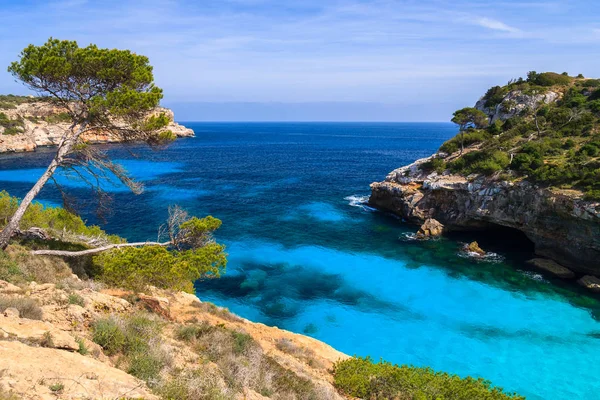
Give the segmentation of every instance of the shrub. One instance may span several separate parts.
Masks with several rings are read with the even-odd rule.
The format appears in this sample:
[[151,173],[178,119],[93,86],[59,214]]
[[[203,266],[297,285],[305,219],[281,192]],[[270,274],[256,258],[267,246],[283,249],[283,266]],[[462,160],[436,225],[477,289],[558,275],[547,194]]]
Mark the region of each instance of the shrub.
[[76,342],[77,342],[79,347],[78,349],[78,353],[82,355],[87,355],[89,352],[89,350],[86,345],[84,339],[80,338],[76,338]]
[[73,294],[69,294],[68,299],[68,303],[71,304],[78,305],[82,307],[85,305],[85,302],[83,297],[75,293],[71,293]]
[[132,354],[128,360],[129,365],[127,371],[130,374],[147,382],[155,383],[154,381],[159,377],[160,372],[165,365],[165,363],[161,355],[156,352],[150,351],[145,352],[136,352]]
[[224,251],[224,246],[216,243],[210,243],[197,249],[180,251],[172,251],[160,246],[149,246],[138,248],[130,248],[105,252],[93,258],[100,272],[99,279],[109,285],[121,287],[137,291],[142,291],[149,285],[166,289],[181,290],[193,293],[193,282],[201,278],[219,277],[226,264],[226,255]]
[[369,357],[359,358],[354,357],[334,364],[334,385],[346,395],[366,399],[383,399],[404,398],[408,399],[463,400],[481,399],[496,400],[513,399],[525,400],[516,394],[505,394],[501,388],[493,387],[491,383],[481,378],[476,379],[469,377],[463,379],[458,376],[440,372],[436,372],[429,368],[421,368],[409,366],[400,366],[383,361],[374,364]]
[[506,89],[499,86],[494,86],[487,91],[483,98],[485,101],[485,107],[491,108],[501,103],[503,99],[506,94]]
[[154,385],[162,368],[167,364],[167,358],[160,348],[160,334],[162,330],[162,323],[150,314],[139,314],[120,319],[114,316],[97,320],[92,326],[93,335],[92,340],[103,348],[107,355],[122,354],[125,358],[125,362],[127,366],[127,372]]
[[49,389],[53,392],[62,392],[64,389],[64,384],[60,383],[56,383],[49,386]]
[[[460,147],[461,140],[465,141],[464,142],[465,147],[476,143],[480,143],[490,139],[492,135],[488,132],[484,130],[470,130],[458,135],[444,143],[440,148],[441,151],[445,152],[450,154],[456,152]],[[460,135],[463,135],[462,139]]]
[[[109,235],[97,226],[87,226],[83,220],[78,216],[60,207],[45,207],[39,203],[32,203],[28,208],[21,222],[20,228],[24,230],[34,227],[40,228],[56,233],[62,237],[75,240],[79,236],[91,237],[103,239],[111,243],[121,243],[125,240],[115,235]],[[0,227],[4,226],[17,209],[19,203],[19,199],[11,196],[5,191],[0,191]]]
[[530,71],[528,75],[527,81],[534,84],[546,87],[556,85],[562,85],[560,86],[568,85],[572,82],[572,78],[567,75],[560,74],[552,72],[544,72],[539,74],[534,71]]
[[42,320],[43,313],[37,302],[34,300],[29,298],[7,297],[0,297],[0,313],[4,312],[8,308],[15,308],[19,311],[21,319],[22,318],[37,320]]
[[11,258],[7,252],[0,250],[0,280],[16,283],[17,282],[24,281],[24,274],[15,261]]
[[190,325],[186,325],[178,327],[175,333],[176,338],[188,342],[192,342],[213,331],[215,328],[205,321],[200,322],[202,323]]
[[232,331],[233,345],[233,351],[237,354],[241,354],[245,352],[251,343],[255,343],[251,336],[247,334],[242,332]]
[[125,334],[122,327],[120,326],[115,318],[111,317],[97,320],[92,326],[92,331],[93,333],[92,340],[103,348],[107,355],[114,355],[122,351],[126,342]]

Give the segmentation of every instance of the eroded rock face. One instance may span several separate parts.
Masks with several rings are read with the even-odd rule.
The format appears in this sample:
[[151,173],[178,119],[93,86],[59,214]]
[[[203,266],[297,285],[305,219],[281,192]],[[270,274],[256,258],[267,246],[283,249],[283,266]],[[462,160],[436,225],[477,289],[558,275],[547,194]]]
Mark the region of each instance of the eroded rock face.
[[[53,146],[57,144],[64,131],[70,127],[68,122],[48,122],[46,118],[60,115],[64,110],[50,103],[40,101],[40,102],[20,104],[13,109],[4,109],[0,110],[11,119],[22,119],[24,123],[24,133],[13,135],[0,134],[0,153],[7,152],[26,152],[33,151],[39,146]],[[178,137],[194,137],[194,131],[175,122],[172,110],[160,107],[154,113],[165,113],[171,122],[166,128]],[[113,136],[107,132],[90,132],[82,136],[87,143],[108,143],[119,142],[120,138]]]
[[504,121],[525,111],[534,109],[541,104],[549,104],[554,102],[560,98],[561,94],[553,91],[548,91],[544,93],[536,94],[526,94],[519,90],[515,90],[508,93],[499,104],[493,107],[485,107],[486,100],[481,97],[474,107],[486,113],[490,119],[490,124],[497,120]]
[[447,230],[480,230],[501,226],[517,229],[525,233],[534,244],[536,253],[553,260],[564,266],[581,273],[600,274],[600,202],[583,201],[580,192],[557,191],[533,185],[525,181],[513,182],[494,180],[481,176],[470,176],[426,174],[418,167],[429,159],[421,159],[410,165],[391,172],[383,182],[376,182],[371,185],[372,192],[369,202],[372,206],[392,212],[411,222],[422,223],[429,218],[434,218],[443,224]]

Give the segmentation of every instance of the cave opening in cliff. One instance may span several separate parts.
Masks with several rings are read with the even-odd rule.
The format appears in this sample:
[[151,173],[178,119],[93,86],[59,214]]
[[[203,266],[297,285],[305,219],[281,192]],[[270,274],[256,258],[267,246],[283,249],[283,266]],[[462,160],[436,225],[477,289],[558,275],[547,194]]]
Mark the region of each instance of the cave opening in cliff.
[[471,231],[449,232],[448,237],[458,241],[469,243],[476,240],[483,250],[500,254],[507,255],[516,261],[525,261],[535,257],[535,245],[523,232],[517,229],[496,225],[490,225],[486,230]]

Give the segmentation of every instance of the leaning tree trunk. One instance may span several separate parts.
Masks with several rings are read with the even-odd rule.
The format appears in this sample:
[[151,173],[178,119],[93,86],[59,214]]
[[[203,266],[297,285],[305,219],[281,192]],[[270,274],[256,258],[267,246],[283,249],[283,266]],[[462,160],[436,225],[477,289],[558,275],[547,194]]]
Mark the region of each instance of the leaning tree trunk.
[[4,250],[8,245],[10,240],[19,227],[20,222],[29,206],[42,189],[47,182],[52,176],[56,170],[61,164],[67,154],[69,154],[77,140],[86,125],[82,125],[72,138],[64,137],[59,146],[56,155],[44,173],[32,188],[21,201],[16,211],[10,219],[8,223],[0,233],[0,249]]

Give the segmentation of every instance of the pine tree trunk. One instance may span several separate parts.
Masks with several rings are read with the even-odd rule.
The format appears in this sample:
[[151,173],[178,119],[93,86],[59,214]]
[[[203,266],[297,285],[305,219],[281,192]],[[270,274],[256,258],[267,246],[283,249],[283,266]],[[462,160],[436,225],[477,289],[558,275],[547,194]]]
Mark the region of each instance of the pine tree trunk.
[[0,233],[0,249],[5,250],[15,232],[19,227],[21,220],[29,206],[42,189],[47,182],[52,176],[56,170],[61,164],[67,154],[71,151],[79,136],[85,127],[85,124],[79,128],[77,133],[68,139],[68,132],[59,145],[56,155],[44,173],[32,188],[21,201],[16,211],[13,215],[8,223]]

